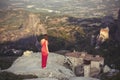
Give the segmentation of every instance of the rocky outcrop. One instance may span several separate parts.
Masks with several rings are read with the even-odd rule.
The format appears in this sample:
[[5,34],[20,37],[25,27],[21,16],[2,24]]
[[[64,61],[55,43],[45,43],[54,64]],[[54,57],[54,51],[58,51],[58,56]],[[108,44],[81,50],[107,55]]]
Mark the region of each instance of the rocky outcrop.
[[104,64],[104,58],[98,55],[94,56],[86,53],[87,52],[72,52],[70,53],[71,52],[65,54],[67,58],[66,62],[68,62],[69,66],[70,64],[73,70],[77,76],[82,76],[84,74],[85,77],[94,77],[92,76],[97,77],[98,76],[101,70],[101,68]]
[[[65,57],[63,55],[59,55],[54,53],[49,53],[47,67],[44,69],[41,68],[41,53],[37,52],[39,53],[34,53],[31,51],[27,51],[23,53],[25,54],[24,55],[20,57],[14,62],[10,68],[5,71],[7,71],[14,72],[12,73],[19,74],[23,74],[25,75],[30,74],[38,76],[40,78],[47,78],[45,77],[52,78],[59,78],[57,79],[67,78],[75,76],[73,72],[65,67],[63,65]],[[27,53],[27,57],[26,55]]]
[[55,78],[35,78],[33,79],[23,79],[26,80],[59,80]]
[[[60,79],[63,80],[98,80],[100,79],[93,78],[81,77],[72,77],[69,79]],[[57,80],[59,79],[51,78],[35,78],[37,79],[33,78],[35,79],[23,79],[26,80]]]
[[100,80],[98,79],[86,77],[74,77],[69,79],[70,80]]
[[37,76],[39,78],[27,79],[23,79],[26,80],[100,80],[98,79],[87,77],[76,77],[73,71],[72,71],[64,66],[63,66],[65,58],[66,58],[65,56],[54,53],[49,53],[47,65],[48,66],[44,69],[41,68],[41,54],[40,52],[34,53],[31,51],[25,51],[23,55],[14,61],[14,62],[11,67],[5,70],[1,70],[4,71],[6,71],[11,72],[17,74],[25,75],[29,75],[29,74]]

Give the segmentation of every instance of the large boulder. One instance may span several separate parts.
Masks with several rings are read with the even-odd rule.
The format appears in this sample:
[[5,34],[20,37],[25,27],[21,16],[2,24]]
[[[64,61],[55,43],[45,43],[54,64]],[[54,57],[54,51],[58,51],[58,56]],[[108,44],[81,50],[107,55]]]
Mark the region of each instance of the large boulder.
[[[60,79],[63,80],[99,80],[99,79],[87,77],[72,77],[68,79]],[[35,79],[23,79],[26,80],[57,80],[59,79],[51,78],[35,78],[37,79],[33,78]]]
[[23,79],[26,80],[59,80],[55,78],[34,78],[32,79]]
[[[11,72],[12,72],[16,74],[26,75],[30,75],[29,74],[38,76],[39,78],[43,78],[47,77],[52,78],[57,78],[59,79],[64,78],[68,78],[74,76],[75,76],[73,72],[65,67],[63,65],[65,57],[62,55],[57,54],[53,53],[49,53],[47,67],[44,69],[41,68],[41,53],[37,52],[38,53],[33,53],[31,50],[29,53],[29,56],[25,56],[25,55],[22,56],[17,59],[16,60],[9,69],[5,70]],[[27,52],[28,54],[28,51]]]
[[87,77],[73,77],[68,80],[99,80],[99,79]]

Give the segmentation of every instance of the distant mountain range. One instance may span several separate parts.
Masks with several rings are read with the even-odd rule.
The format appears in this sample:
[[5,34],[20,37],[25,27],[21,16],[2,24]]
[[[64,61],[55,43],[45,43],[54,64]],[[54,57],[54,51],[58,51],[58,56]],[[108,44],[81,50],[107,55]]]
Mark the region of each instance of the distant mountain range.
[[110,14],[117,16],[116,15],[118,8],[120,8],[120,0],[11,0],[7,1],[9,0],[3,0],[5,1],[0,1],[0,8],[3,9],[3,8],[6,9],[23,9],[31,11],[39,12],[43,12],[54,13],[63,14],[73,16],[85,17],[86,15],[87,19],[89,17],[99,17],[107,15],[111,15]]

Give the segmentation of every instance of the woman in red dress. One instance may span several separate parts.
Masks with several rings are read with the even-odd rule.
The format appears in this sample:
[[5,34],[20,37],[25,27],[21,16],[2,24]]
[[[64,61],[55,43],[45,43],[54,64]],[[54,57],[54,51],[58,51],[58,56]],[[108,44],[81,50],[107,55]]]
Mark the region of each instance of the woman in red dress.
[[41,59],[42,63],[41,67],[44,68],[46,67],[48,54],[49,53],[48,44],[48,38],[47,34],[44,34],[43,38],[40,43],[41,43],[41,51],[42,61]]

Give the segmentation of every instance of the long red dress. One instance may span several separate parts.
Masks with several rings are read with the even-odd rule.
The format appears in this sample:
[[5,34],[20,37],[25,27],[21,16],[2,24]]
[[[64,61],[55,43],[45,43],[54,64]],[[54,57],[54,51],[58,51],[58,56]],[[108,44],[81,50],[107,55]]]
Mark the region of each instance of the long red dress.
[[45,68],[47,63],[48,51],[46,45],[47,47],[47,41],[45,40],[44,39],[42,43],[41,41],[41,47],[42,45],[41,50],[42,55],[41,53],[42,59],[42,63],[41,67],[44,68]]

